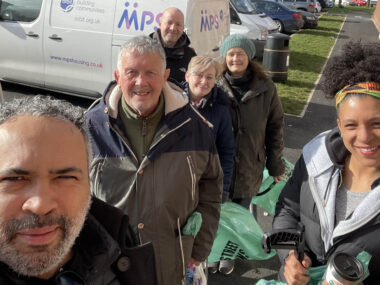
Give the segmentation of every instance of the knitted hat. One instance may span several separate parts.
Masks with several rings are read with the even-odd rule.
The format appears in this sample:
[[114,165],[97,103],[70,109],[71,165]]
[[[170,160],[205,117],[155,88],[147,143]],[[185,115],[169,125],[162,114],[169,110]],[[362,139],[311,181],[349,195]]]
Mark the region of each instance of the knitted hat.
[[249,39],[243,35],[239,34],[232,34],[225,38],[220,48],[220,53],[223,58],[225,58],[227,53],[229,49],[237,47],[243,49],[246,53],[249,59],[252,60],[255,55],[256,50],[253,42]]

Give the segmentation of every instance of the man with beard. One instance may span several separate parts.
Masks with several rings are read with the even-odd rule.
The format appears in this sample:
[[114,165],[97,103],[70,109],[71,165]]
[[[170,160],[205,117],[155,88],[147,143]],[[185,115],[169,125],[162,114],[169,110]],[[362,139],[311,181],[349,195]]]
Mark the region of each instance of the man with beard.
[[[37,97],[11,101],[0,106],[0,284],[151,284],[151,280],[140,280],[136,274],[139,267],[135,258],[130,259],[127,247],[135,243],[129,229],[127,216],[117,209],[90,197],[89,175],[88,168],[91,151],[81,109],[66,102]],[[150,271],[149,259],[144,258],[144,269]],[[136,249],[146,252],[153,249],[145,247]],[[155,274],[151,271],[150,275],[154,278]],[[113,219],[110,226],[109,219]],[[150,274],[145,271],[145,276]]]
[[196,55],[195,51],[190,47],[190,40],[184,32],[184,15],[178,8],[170,7],[164,11],[159,21],[159,29],[149,36],[160,42],[164,49],[166,57],[167,67],[170,71],[170,78],[173,79],[179,83],[185,81],[185,75],[189,63],[192,57]]

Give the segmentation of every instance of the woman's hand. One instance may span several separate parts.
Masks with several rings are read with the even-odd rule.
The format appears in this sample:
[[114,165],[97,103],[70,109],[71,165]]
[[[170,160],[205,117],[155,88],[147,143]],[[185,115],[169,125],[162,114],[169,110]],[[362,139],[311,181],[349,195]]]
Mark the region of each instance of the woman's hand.
[[275,183],[279,183],[281,181],[285,178],[285,173],[282,174],[278,176],[274,176],[274,178],[273,176]]
[[312,263],[311,259],[305,254],[302,263],[302,265],[299,261],[295,255],[294,250],[290,250],[288,257],[285,260],[284,273],[285,279],[286,277],[287,284],[294,285],[302,285],[306,284],[310,280],[310,276],[307,276],[308,271],[306,268],[311,267]]

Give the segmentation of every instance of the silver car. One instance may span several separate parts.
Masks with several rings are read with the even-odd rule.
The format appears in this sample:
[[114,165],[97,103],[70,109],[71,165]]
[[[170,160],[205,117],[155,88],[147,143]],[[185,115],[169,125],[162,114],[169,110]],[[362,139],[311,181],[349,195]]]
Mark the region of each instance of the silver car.
[[316,0],[276,0],[283,2],[283,4],[287,6],[292,9],[299,10],[301,10],[309,12],[314,13],[316,8]]

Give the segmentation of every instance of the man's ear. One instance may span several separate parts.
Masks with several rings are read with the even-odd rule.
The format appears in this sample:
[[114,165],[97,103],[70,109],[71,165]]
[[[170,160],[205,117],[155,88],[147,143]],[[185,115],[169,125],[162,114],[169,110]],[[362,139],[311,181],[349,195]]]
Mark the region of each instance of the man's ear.
[[120,76],[119,71],[120,70],[116,69],[114,71],[114,76],[117,83],[119,83],[119,78]]
[[186,72],[185,74],[185,78],[186,82],[189,82],[189,78],[190,76],[189,72]]
[[170,69],[166,69],[164,73],[164,81],[166,82],[168,80],[170,73]]

